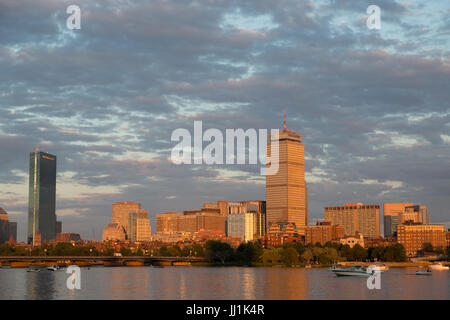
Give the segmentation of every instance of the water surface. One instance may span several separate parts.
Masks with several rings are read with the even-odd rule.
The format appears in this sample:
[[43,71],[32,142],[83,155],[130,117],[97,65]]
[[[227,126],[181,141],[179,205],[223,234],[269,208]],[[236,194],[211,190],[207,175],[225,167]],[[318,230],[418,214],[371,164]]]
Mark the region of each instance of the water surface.
[[433,276],[415,276],[415,268],[394,268],[382,274],[380,290],[368,290],[366,284],[367,278],[353,277],[337,277],[326,269],[322,268],[313,269],[268,267],[247,268],[243,267],[166,267],[162,268],[148,267],[94,267],[81,269],[81,290],[69,290],[66,286],[67,279],[70,275],[62,271],[53,272],[44,270],[38,273],[27,273],[25,269],[16,269],[4,268],[0,269],[0,299],[63,299],[68,300],[91,299],[165,299],[193,299],[200,300],[233,299],[243,300],[248,299],[276,300],[297,299],[450,299],[450,271],[433,272]]

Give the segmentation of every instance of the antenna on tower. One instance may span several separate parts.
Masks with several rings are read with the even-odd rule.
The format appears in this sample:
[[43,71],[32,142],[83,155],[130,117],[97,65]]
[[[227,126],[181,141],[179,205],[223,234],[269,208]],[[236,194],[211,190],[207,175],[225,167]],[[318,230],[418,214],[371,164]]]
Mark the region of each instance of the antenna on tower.
[[283,128],[283,132],[286,132],[287,131],[286,122],[286,109],[284,112],[284,121]]

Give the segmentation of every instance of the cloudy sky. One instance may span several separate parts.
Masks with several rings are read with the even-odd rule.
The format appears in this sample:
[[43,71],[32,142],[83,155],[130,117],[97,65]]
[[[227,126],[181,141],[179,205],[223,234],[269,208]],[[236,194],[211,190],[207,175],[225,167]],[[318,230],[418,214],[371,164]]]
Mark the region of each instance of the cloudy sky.
[[[265,180],[259,173],[259,165],[229,166],[185,165],[177,166],[170,162],[171,134],[177,127],[193,130],[193,120],[203,120],[203,128],[280,128],[285,109],[289,129],[301,133],[304,140],[311,221],[323,218],[323,206],[357,202],[380,205],[384,202],[411,202],[428,205],[433,223],[450,221],[450,3],[446,0],[413,1],[375,0],[315,0],[201,0],[197,1],[69,0],[0,0],[0,206],[9,212],[11,220],[19,222],[19,240],[24,241],[27,226],[28,158],[37,145],[58,156],[57,214],[63,222],[63,232],[79,232],[83,238],[100,238],[102,229],[111,219],[111,204],[116,201],[138,201],[149,210],[153,227],[156,213],[199,208],[207,201],[265,199]],[[81,30],[68,30],[66,8],[73,3],[81,7]],[[368,30],[366,8],[373,3],[381,7],[381,30]]]

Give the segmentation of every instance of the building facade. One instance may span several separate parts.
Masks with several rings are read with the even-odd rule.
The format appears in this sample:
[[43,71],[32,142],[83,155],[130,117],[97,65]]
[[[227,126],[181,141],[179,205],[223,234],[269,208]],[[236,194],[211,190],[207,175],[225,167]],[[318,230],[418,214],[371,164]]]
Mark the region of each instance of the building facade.
[[81,241],[81,237],[79,234],[75,233],[58,233],[56,236],[56,242],[74,242]]
[[331,222],[332,225],[340,225],[344,227],[345,232],[345,236],[353,236],[358,232],[363,234],[364,237],[369,238],[380,238],[380,210],[379,205],[365,205],[361,203],[350,203],[343,206],[325,207],[324,210],[325,221]]
[[445,225],[419,224],[410,224],[406,225],[399,225],[397,228],[397,242],[403,245],[405,249],[408,256],[415,256],[419,250],[423,249],[424,244],[429,243],[435,248],[440,248],[445,249],[446,245]]
[[104,241],[108,241],[112,240],[117,241],[124,241],[126,238],[125,230],[124,230],[123,226],[120,225],[116,223],[111,223],[106,226],[103,231],[102,240]]
[[397,227],[400,223],[401,216],[404,211],[406,207],[413,206],[413,203],[384,203],[383,206],[384,228],[384,237],[396,237]]
[[60,221],[56,221],[56,226],[55,224],[56,228],[56,234],[62,233],[62,222]]
[[423,205],[414,205],[410,206],[407,206],[401,214],[399,224],[403,224],[409,221],[410,222],[424,224],[429,224],[430,222],[429,214],[427,208],[427,206]]
[[17,241],[17,222],[9,222],[9,225],[10,239],[12,238],[15,241]]
[[262,218],[263,214],[256,212],[247,212],[243,213],[237,213],[229,214],[227,218],[227,237],[240,237],[243,242],[253,241],[256,237],[260,237],[264,235],[261,231],[264,227],[262,224],[266,223]]
[[129,217],[128,226],[129,230],[128,235],[128,240],[135,242],[136,241],[151,241],[151,230],[150,223],[148,217],[148,210],[142,210],[133,211],[129,213]]
[[226,216],[221,214],[220,211],[213,208],[204,208],[200,210],[187,210],[182,213],[168,212],[156,215],[156,232],[159,233],[184,232],[194,233],[202,230],[219,230],[225,234],[226,230],[225,228]]
[[36,150],[35,152],[30,153],[29,189],[28,224],[28,231],[27,242],[30,244],[37,244],[36,233],[40,233],[41,241],[51,241],[56,239],[56,215],[55,211],[56,199],[56,171],[57,159],[55,155]]
[[[267,145],[267,159],[270,159],[272,150],[272,144],[278,144],[279,161],[278,162],[278,173],[271,175],[266,175],[266,200],[267,222],[268,224],[281,222],[294,223],[299,233],[304,235],[306,227],[308,223],[305,175],[304,146],[302,142],[302,137],[300,134],[287,130],[285,120],[283,131],[273,135],[269,135]],[[267,164],[268,168],[274,164]]]
[[117,202],[112,205],[112,223],[116,223],[124,228],[126,237],[128,237],[129,231],[129,213],[131,212],[135,212],[141,210],[141,205],[140,203],[130,202],[126,201],[128,202]]
[[8,241],[10,237],[10,226],[9,217],[7,213],[4,209],[0,208],[0,244],[4,243]]
[[329,222],[317,222],[316,226],[307,226],[306,229],[305,244],[311,244],[309,243],[316,244],[318,241],[322,245],[333,240],[345,237],[345,231],[343,226],[333,225]]
[[156,233],[166,233],[175,232],[178,228],[177,223],[178,225],[178,220],[177,222],[178,217],[182,216],[182,214],[181,213],[173,212],[164,212],[166,213],[158,214],[156,216]]
[[356,235],[350,236],[346,236],[340,239],[339,240],[340,244],[344,245],[348,245],[351,249],[352,248],[357,244],[361,246],[362,247],[366,246],[365,245],[363,234],[359,233],[354,234]]

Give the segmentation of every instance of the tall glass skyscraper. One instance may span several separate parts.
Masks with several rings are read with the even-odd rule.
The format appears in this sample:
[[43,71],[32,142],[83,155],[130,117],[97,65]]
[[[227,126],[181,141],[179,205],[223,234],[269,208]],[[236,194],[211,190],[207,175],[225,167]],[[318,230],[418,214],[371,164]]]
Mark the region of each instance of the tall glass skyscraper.
[[56,215],[55,211],[56,191],[56,156],[36,150],[35,152],[30,153],[29,193],[28,228],[28,243],[33,245],[36,238],[36,234],[40,234],[41,241],[46,241],[55,240],[56,236]]

